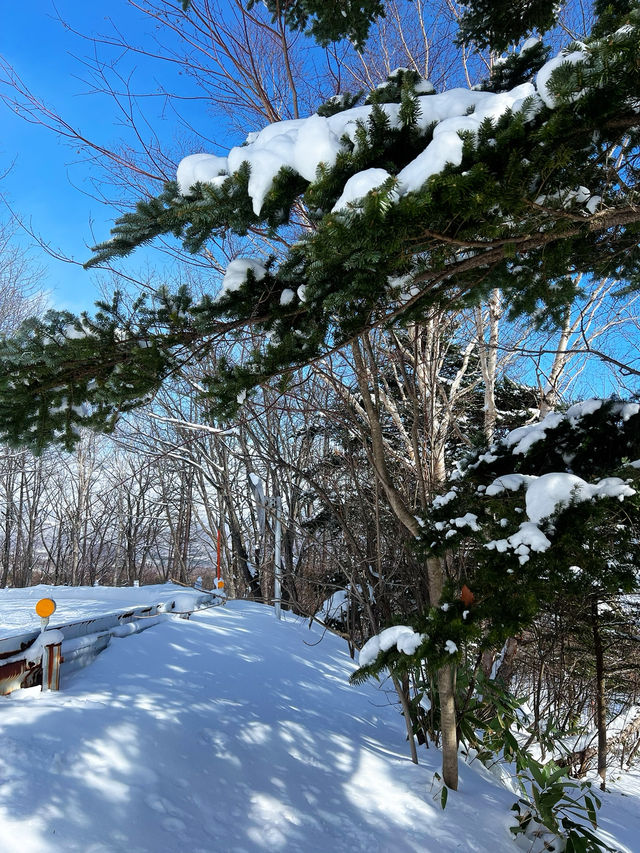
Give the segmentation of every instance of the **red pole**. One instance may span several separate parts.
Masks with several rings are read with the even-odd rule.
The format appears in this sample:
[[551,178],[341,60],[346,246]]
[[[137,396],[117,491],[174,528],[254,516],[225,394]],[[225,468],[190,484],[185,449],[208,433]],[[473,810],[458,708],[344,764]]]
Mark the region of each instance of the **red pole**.
[[221,564],[221,531],[218,527],[217,536],[217,581],[220,582]]

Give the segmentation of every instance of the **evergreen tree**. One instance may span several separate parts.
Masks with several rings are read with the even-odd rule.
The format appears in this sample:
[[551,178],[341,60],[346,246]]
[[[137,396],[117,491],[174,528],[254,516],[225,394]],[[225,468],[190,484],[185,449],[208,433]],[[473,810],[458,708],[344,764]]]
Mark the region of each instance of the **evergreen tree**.
[[[0,430],[7,441],[41,447],[51,441],[73,441],[69,429],[62,433],[49,414],[66,399],[66,419],[108,430],[119,412],[145,399],[158,388],[168,369],[178,369],[181,347],[215,350],[216,334],[247,326],[264,332],[264,341],[241,366],[220,361],[204,388],[213,417],[230,417],[247,391],[264,380],[310,362],[369,327],[420,318],[432,305],[477,303],[491,288],[502,288],[513,313],[555,317],[574,295],[578,273],[618,279],[634,290],[638,285],[639,245],[637,94],[640,89],[640,8],[635,1],[597,6],[598,17],[591,38],[542,66],[535,81],[505,91],[431,94],[432,88],[413,74],[394,75],[363,104],[324,118],[314,115],[297,126],[273,125],[224,157],[183,161],[179,184],[171,181],[157,198],[143,201],[116,223],[111,240],[98,247],[90,265],[123,256],[161,235],[174,235],[195,253],[214,235],[243,234],[256,225],[274,232],[286,226],[294,206],[304,204],[314,228],[293,245],[282,263],[252,260],[218,296],[190,302],[183,294],[164,294],[126,319],[127,336],[152,344],[142,372],[119,334],[100,338],[101,358],[59,335],[59,325],[90,322],[51,314],[36,335],[28,324],[1,347],[4,382]],[[522,80],[544,56],[540,45],[534,66],[512,69]],[[123,380],[105,382],[105,371],[116,367]],[[82,403],[97,405],[88,418],[77,413]],[[144,377],[145,389],[129,389]]]

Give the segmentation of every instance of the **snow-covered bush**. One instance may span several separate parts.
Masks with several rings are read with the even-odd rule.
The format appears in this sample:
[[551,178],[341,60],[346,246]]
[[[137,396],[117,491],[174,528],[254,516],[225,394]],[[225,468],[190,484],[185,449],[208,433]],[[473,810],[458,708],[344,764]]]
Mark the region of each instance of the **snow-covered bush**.
[[[446,493],[435,500],[422,529],[419,546],[427,554],[446,556],[449,573],[445,614],[457,639],[481,637],[483,646],[497,646],[533,619],[542,604],[562,596],[582,600],[633,591],[638,585],[634,548],[640,517],[640,502],[638,494],[640,443],[640,405],[618,401],[590,400],[572,407],[564,414],[552,412],[542,421],[512,431],[503,440],[467,458],[452,475]],[[465,584],[474,599],[466,608],[459,592]]]

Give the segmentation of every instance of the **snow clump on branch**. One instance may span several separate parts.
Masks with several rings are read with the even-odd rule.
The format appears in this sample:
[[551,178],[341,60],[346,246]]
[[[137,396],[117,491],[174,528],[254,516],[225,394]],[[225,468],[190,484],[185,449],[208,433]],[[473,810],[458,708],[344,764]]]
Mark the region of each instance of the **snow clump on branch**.
[[246,282],[248,272],[251,271],[256,281],[262,280],[266,274],[266,267],[256,259],[244,258],[237,258],[228,264],[222,283],[221,294],[236,291]]
[[[566,469],[527,474],[517,470],[499,475],[489,482],[475,486],[475,502],[489,500],[509,492],[522,492],[522,505],[516,509],[522,519],[510,535],[484,542],[484,548],[502,553],[512,551],[522,565],[528,561],[532,552],[545,552],[552,546],[553,526],[550,522],[561,512],[572,506],[602,499],[616,499],[621,502],[636,495],[628,480],[609,475],[588,481],[572,470],[573,454],[565,447],[556,463],[563,457]],[[435,499],[431,508],[437,513],[456,501],[461,494],[462,484],[469,475],[472,480],[482,467],[496,464],[504,470],[511,458],[514,470],[524,464],[539,442],[555,445],[559,437],[569,429],[578,436],[586,424],[599,414],[605,404],[611,409],[610,417],[622,424],[640,413],[640,404],[598,399],[589,399],[571,406],[565,413],[551,412],[541,421],[512,430],[500,441],[478,456],[466,468],[459,468],[455,480],[460,484],[444,495]],[[478,532],[482,524],[475,513],[460,517],[453,510],[452,517],[433,521],[432,529],[446,541],[458,536],[465,518],[472,516],[474,523],[468,526]],[[502,527],[509,526],[505,518]]]
[[395,646],[399,652],[409,655],[412,655],[424,640],[426,636],[418,633],[409,626],[403,625],[397,625],[385,629],[367,641],[360,651],[359,656],[359,663],[361,667],[366,666],[375,661],[380,652],[387,651]]
[[[314,114],[307,118],[271,123],[258,132],[250,133],[244,145],[232,148],[226,158],[199,153],[183,159],[179,165],[177,178],[181,194],[187,197],[197,182],[219,185],[245,162],[250,166],[248,189],[255,215],[259,216],[265,199],[281,169],[289,168],[309,182],[316,180],[319,165],[332,168],[344,146],[343,137],[357,145],[357,128],[367,122],[374,108],[385,111],[391,128],[401,127],[401,105],[396,103],[356,106],[326,117]],[[553,72],[565,63],[575,64],[589,60],[586,49],[560,53],[541,68],[534,83],[521,84],[507,91],[497,93],[457,88],[435,95],[428,80],[415,88],[419,110],[416,127],[424,133],[433,126],[433,134],[421,152],[396,175],[398,184],[394,200],[421,188],[429,177],[440,173],[448,165],[459,166],[462,160],[464,135],[475,138],[484,119],[497,120],[509,110],[516,114],[526,106],[527,114],[536,113],[544,104],[552,110],[558,103],[550,88]],[[333,212],[341,211],[381,185],[390,175],[382,169],[368,169],[349,178]]]

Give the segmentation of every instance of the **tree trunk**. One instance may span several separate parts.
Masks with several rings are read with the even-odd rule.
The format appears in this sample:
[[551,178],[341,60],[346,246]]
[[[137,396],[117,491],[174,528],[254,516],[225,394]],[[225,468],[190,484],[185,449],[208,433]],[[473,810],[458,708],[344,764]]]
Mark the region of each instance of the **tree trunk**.
[[539,411],[539,419],[542,420],[554,407],[558,398],[558,387],[560,377],[569,359],[567,349],[571,331],[571,308],[569,304],[565,310],[561,332],[553,362],[548,379],[541,390],[541,397]]
[[[457,790],[458,784],[458,760],[457,719],[455,703],[455,683],[456,667],[454,663],[443,665],[437,672],[437,681],[440,705],[440,724],[442,740],[442,760],[443,780],[445,785],[452,790]],[[431,557],[427,561],[430,601],[431,605],[437,607],[440,603],[444,579],[444,570],[441,559]]]
[[2,558],[2,576],[0,580],[0,587],[6,587],[8,581],[11,562],[11,544],[13,528],[13,522],[14,504],[13,499],[14,477],[14,469],[12,464],[12,460],[9,460],[9,466],[6,478],[5,490],[6,500],[4,519],[4,540]]
[[418,764],[418,759],[414,735],[413,733],[410,709],[406,693],[398,678],[392,675],[392,681],[402,707],[402,711],[406,726],[407,732],[407,736],[410,748],[411,759],[414,764]]
[[607,746],[606,713],[604,655],[599,623],[598,608],[598,600],[594,598],[591,604],[591,624],[593,636],[596,673],[596,696],[595,700],[597,733],[598,737],[598,774],[601,780],[600,786],[601,790],[606,791]]
[[501,297],[501,291],[494,288],[488,302],[488,308],[486,320],[480,307],[475,309],[476,326],[478,337],[478,351],[484,386],[484,434],[487,445],[493,441],[497,418],[497,409],[495,395],[496,388],[497,360],[499,333],[499,324],[502,316]]
[[442,739],[442,760],[443,782],[450,789],[457,790],[458,784],[458,760],[457,725],[455,701],[455,664],[447,664],[438,669],[437,678],[440,706],[441,731]]

